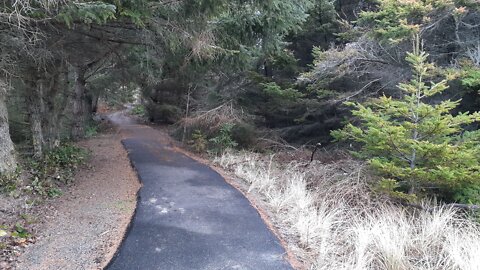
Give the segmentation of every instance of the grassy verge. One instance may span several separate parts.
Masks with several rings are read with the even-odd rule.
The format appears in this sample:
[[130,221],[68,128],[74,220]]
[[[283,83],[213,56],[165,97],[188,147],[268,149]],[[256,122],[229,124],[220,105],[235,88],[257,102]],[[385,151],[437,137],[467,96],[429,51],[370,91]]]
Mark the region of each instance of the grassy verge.
[[214,160],[218,165],[231,171],[246,182],[250,191],[255,190],[269,206],[276,224],[294,252],[309,268],[326,270],[337,269],[367,269],[390,270],[413,269],[426,270],[477,269],[480,264],[480,228],[476,222],[468,220],[452,208],[438,207],[430,212],[408,209],[394,204],[387,199],[375,196],[369,188],[369,177],[362,163],[346,158],[335,162],[325,163],[316,161],[308,165],[294,160],[282,161],[272,156],[243,152],[227,152]]

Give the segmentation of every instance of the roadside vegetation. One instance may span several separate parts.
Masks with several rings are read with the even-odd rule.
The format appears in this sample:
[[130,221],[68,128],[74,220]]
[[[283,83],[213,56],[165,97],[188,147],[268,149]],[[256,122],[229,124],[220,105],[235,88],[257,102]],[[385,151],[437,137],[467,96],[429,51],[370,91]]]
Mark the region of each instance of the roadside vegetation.
[[[135,104],[130,113],[148,121],[171,127],[172,135],[193,151],[211,158],[243,179],[271,207],[272,217],[304,263],[314,269],[478,269],[478,223],[480,196],[480,5],[478,0],[300,0],[98,1],[22,1],[4,1],[0,9],[0,168],[0,191],[14,199],[20,190],[41,197],[55,197],[61,193],[61,186],[69,182],[75,168],[85,160],[85,152],[72,146],[71,142],[95,135],[99,131],[95,123],[105,111],[102,104],[121,109],[123,104]],[[1,241],[4,233],[26,235],[24,227],[11,224],[0,230]]]
[[[215,152],[214,163],[230,171],[248,184],[245,192],[259,194],[259,199],[265,201],[271,212],[271,217],[293,251],[309,269],[476,269],[480,263],[477,254],[480,249],[480,238],[479,207],[475,204],[479,198],[475,190],[480,179],[480,143],[478,130],[461,130],[480,119],[479,113],[460,113],[456,115],[449,114],[460,102],[447,100],[431,105],[422,100],[443,92],[448,88],[446,79],[430,85],[423,83],[434,66],[426,62],[427,55],[417,47],[406,58],[412,64],[413,76],[410,82],[398,85],[406,94],[400,98],[382,96],[363,104],[350,102],[346,104],[354,107],[353,114],[360,121],[331,132],[334,139],[358,142],[357,151],[336,155],[334,149],[319,154],[316,160],[304,150],[279,151],[275,154],[231,151]],[[231,129],[221,128],[218,133],[221,138],[228,136],[232,140]],[[233,149],[237,144],[224,145],[223,140],[212,140],[225,149]]]
[[[480,226],[476,219],[466,217],[463,212],[448,206],[441,206],[425,200],[421,205],[428,211],[411,208],[406,208],[396,204],[388,198],[379,195],[371,188],[375,181],[371,178],[366,164],[340,154],[335,161],[326,162],[319,160],[309,163],[309,154],[301,151],[295,153],[298,158],[292,158],[291,152],[268,155],[245,152],[228,152],[216,158],[215,162],[222,167],[231,171],[246,182],[249,192],[260,194],[260,199],[265,201],[269,208],[275,225],[294,252],[309,269],[439,269],[476,269],[480,262],[477,255],[480,247]],[[332,158],[332,153],[321,153],[321,159],[327,160]]]
[[40,159],[30,159],[24,162],[25,168],[18,167],[17,171],[13,173],[8,173],[1,176],[1,183],[2,191],[14,197],[27,193],[48,197],[54,197],[60,195],[61,192],[59,188],[72,182],[74,174],[77,168],[85,162],[88,154],[85,150],[71,144],[64,144],[53,149],[47,153]]
[[[47,201],[59,197],[68,186],[72,184],[76,171],[87,162],[88,152],[84,149],[76,146],[70,143],[65,143],[47,152],[41,159],[33,159],[27,156],[24,159],[14,172],[6,173],[0,175],[0,201],[2,204],[0,208],[2,221],[0,225],[0,262],[4,268],[10,267],[7,263],[15,262],[16,257],[21,253],[21,248],[31,243],[34,243],[37,235],[32,231],[32,227],[42,218],[34,209],[42,205]],[[42,215],[48,215],[52,213],[42,213]]]

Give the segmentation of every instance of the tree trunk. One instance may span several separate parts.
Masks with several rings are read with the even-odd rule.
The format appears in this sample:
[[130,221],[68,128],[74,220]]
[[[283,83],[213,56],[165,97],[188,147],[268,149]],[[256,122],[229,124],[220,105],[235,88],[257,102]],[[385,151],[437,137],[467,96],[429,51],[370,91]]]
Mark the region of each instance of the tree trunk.
[[0,173],[11,172],[15,170],[16,166],[16,161],[13,142],[12,141],[9,132],[8,113],[6,105],[6,100],[7,88],[4,82],[0,80]]
[[43,156],[44,148],[44,144],[45,144],[42,126],[43,101],[42,84],[35,75],[27,82],[28,88],[26,95],[26,100],[28,111],[28,116],[32,135],[33,155],[36,158],[40,158]]
[[59,145],[60,139],[60,128],[59,124],[60,120],[60,115],[62,111],[62,107],[58,102],[57,98],[60,91],[61,85],[60,81],[62,73],[57,73],[47,82],[44,88],[45,90],[44,102],[45,104],[45,111],[43,114],[44,134],[45,144],[45,148],[51,149]]
[[75,80],[73,98],[73,123],[71,133],[73,139],[83,138],[85,134],[85,128],[87,115],[86,108],[87,107],[86,100],[86,87],[85,89],[86,82],[85,78],[86,68],[84,67],[75,67]]
[[[98,95],[97,95],[89,93],[86,95],[87,109],[87,113],[91,113],[93,114],[97,113],[98,107],[98,102],[99,98]],[[87,116],[88,118],[88,115]]]
[[183,130],[182,139],[182,143],[186,142],[185,141],[186,134],[187,130],[187,126],[186,121],[188,119],[189,113],[191,91],[191,87],[188,88],[187,97],[186,107],[185,116],[185,120]]

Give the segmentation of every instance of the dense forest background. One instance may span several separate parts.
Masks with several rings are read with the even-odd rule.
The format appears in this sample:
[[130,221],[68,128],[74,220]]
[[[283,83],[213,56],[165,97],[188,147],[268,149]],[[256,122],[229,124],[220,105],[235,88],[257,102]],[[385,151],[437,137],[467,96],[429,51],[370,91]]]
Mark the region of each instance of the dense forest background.
[[[480,108],[480,3],[475,0],[417,0],[413,1],[371,0],[233,1],[213,0],[191,1],[45,1],[14,0],[2,2],[0,15],[1,25],[0,161],[0,172],[14,172],[19,157],[30,156],[39,161],[65,141],[80,139],[95,131],[94,119],[100,104],[117,105],[136,102],[134,112],[145,116],[152,122],[175,125],[177,137],[198,151],[218,152],[230,147],[245,148],[262,151],[289,144],[310,148],[323,147],[353,150],[358,157],[369,160],[383,179],[380,185],[394,195],[400,192],[403,199],[432,187],[437,191],[427,193],[452,201],[476,202],[479,189],[478,178],[478,114],[467,114]],[[405,108],[384,99],[384,111],[372,109],[368,104],[379,98],[401,99],[413,93],[418,96],[418,112],[411,108],[412,100],[407,98]],[[360,127],[331,135],[331,131],[341,129],[346,123],[357,123]],[[402,113],[411,110],[417,121],[406,125]],[[424,128],[425,137],[415,135],[413,141],[401,139]],[[417,94],[401,86],[413,77],[409,85],[418,88]],[[446,190],[453,188],[462,191],[468,189],[467,195],[450,194]],[[430,127],[420,127],[422,119],[429,119]],[[387,126],[371,126],[383,118]],[[401,141],[401,145],[389,144],[388,138]],[[428,89],[429,81],[442,84]],[[371,130],[386,130],[393,123],[388,134]],[[427,154],[436,150],[437,160]],[[448,153],[438,149],[452,146]],[[333,143],[334,138],[348,143]],[[456,164],[454,170],[446,164]],[[454,160],[461,155],[464,161]],[[465,153],[467,148],[477,151]]]

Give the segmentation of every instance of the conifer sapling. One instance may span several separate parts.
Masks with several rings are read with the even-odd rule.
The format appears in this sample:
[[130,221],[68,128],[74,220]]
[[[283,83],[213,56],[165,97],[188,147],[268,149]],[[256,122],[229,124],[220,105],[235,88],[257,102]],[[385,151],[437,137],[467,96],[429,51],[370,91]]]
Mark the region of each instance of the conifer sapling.
[[467,126],[480,120],[480,114],[464,112],[452,115],[452,110],[458,106],[460,101],[445,100],[433,103],[431,97],[440,94],[448,88],[447,79],[439,82],[425,82],[432,76],[435,66],[427,62],[428,55],[420,50],[420,46],[416,45],[413,52],[409,53],[406,59],[411,65],[413,70],[413,78],[408,82],[397,85],[402,92],[402,97],[398,99],[384,95],[365,104],[350,102],[346,104],[353,107],[352,113],[359,121],[359,125],[348,124],[342,129],[331,132],[335,139],[353,141],[361,144],[361,149],[355,153],[359,156],[365,158],[376,172],[382,177],[379,188],[393,195],[407,199],[415,199],[415,195],[428,187],[455,189],[460,189],[465,186],[480,186],[480,131],[466,131]]

